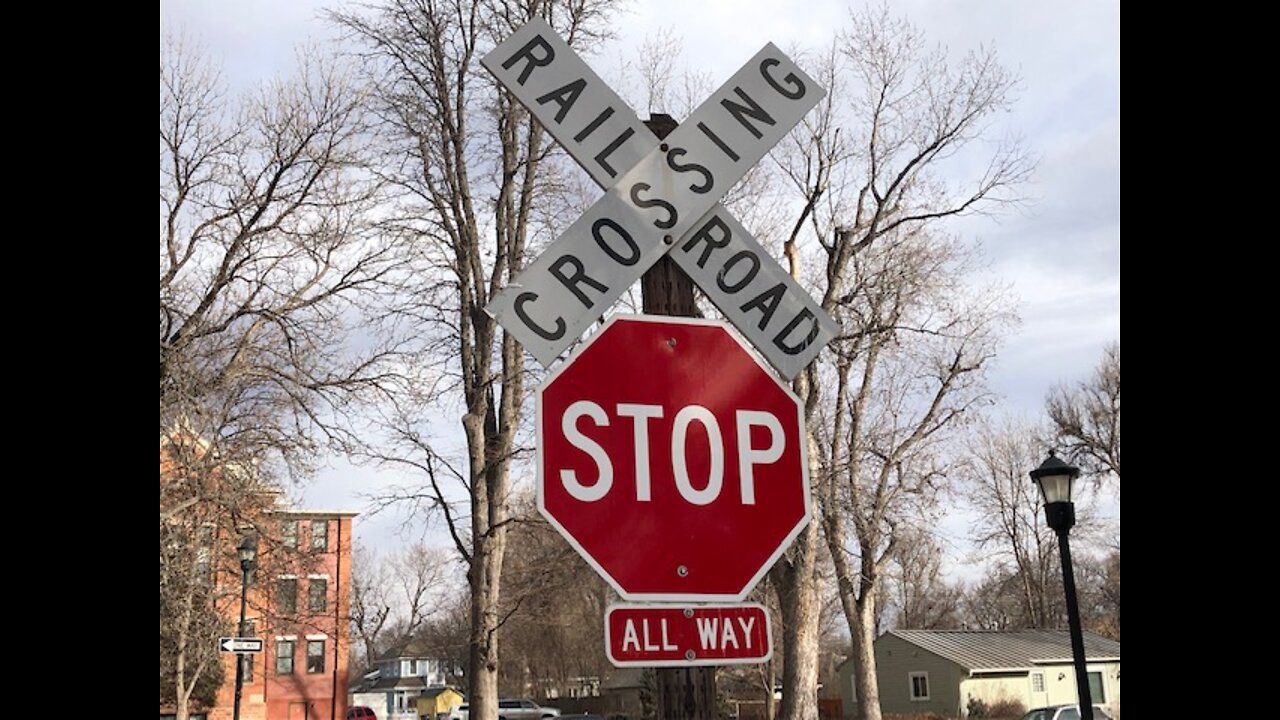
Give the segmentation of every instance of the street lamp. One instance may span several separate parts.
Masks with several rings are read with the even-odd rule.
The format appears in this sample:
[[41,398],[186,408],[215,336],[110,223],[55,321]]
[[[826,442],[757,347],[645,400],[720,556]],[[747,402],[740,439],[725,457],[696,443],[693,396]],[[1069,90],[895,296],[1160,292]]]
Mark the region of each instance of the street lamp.
[[1071,499],[1073,486],[1080,473],[1079,469],[1062,461],[1050,449],[1049,456],[1034,470],[1030,471],[1030,476],[1040,489],[1043,498],[1047,523],[1056,532],[1059,542],[1064,587],[1078,695],[1079,710],[1082,720],[1094,720],[1086,666],[1086,662],[1068,538],[1069,531],[1075,523],[1074,505]]
[[[250,575],[256,565],[257,545],[257,536],[251,533],[246,535],[242,540],[237,549],[242,573],[242,585],[240,603],[240,615],[237,633],[238,637],[243,637],[247,635],[246,624],[247,590]],[[245,653],[237,652],[234,704],[233,709],[233,720],[239,720],[242,690]]]

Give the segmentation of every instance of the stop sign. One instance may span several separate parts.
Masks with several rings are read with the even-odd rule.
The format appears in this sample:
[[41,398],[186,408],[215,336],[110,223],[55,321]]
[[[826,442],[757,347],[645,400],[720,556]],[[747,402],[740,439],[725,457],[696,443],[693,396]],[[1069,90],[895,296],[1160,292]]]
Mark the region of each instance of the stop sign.
[[811,518],[807,452],[800,402],[723,323],[682,318],[614,317],[544,383],[537,393],[538,503],[541,512],[612,586],[627,600],[716,601],[743,599]]

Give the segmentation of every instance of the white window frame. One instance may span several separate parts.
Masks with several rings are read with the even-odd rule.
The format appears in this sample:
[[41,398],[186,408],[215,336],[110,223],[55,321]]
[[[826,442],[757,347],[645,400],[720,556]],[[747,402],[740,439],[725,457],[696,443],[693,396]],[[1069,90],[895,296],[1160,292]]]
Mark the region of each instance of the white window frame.
[[[312,552],[328,552],[328,532],[329,520],[317,518],[311,520],[309,526],[309,547]],[[323,534],[316,534],[317,525],[320,525],[324,530]],[[317,539],[321,539],[318,545]]]
[[[1045,677],[1043,672],[1032,672],[1030,675],[1030,681],[1031,691],[1037,693],[1041,693],[1045,692]],[[1039,687],[1037,687],[1037,679],[1038,683]]]
[[1110,699],[1107,684],[1107,669],[1105,665],[1086,665],[1086,684],[1088,681],[1089,675],[1095,673],[1100,675],[1101,688],[1104,696],[1102,699],[1096,698],[1090,698],[1095,705],[1105,705]]
[[[908,672],[909,688],[909,694],[911,701],[916,702],[930,701],[930,688],[929,675],[927,671]],[[926,693],[922,696],[917,696],[915,692],[915,678],[923,678]]]

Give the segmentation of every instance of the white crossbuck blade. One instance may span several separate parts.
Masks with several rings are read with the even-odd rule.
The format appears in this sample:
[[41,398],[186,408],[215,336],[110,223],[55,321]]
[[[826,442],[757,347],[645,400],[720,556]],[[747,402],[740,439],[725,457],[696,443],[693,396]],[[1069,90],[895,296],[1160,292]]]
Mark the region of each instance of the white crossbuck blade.
[[607,193],[493,299],[486,309],[545,366],[552,362],[637,279],[667,252],[754,346],[788,379],[800,373],[840,328],[718,201],[825,95],[824,91],[770,43],[662,142],[658,140],[629,108],[542,19],[533,19],[480,61],[523,103]]

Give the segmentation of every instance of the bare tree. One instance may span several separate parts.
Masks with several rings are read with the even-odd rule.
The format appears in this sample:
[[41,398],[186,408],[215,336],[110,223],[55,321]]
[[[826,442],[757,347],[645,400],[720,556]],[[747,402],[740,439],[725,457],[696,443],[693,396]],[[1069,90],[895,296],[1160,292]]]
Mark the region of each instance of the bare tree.
[[206,673],[221,673],[220,664],[190,653],[216,647],[211,623],[195,621],[216,598],[194,596],[191,560],[208,552],[200,539],[211,526],[215,537],[235,536],[241,523],[255,523],[271,498],[262,491],[288,474],[305,474],[328,442],[348,433],[344,416],[352,401],[381,386],[395,345],[363,329],[378,311],[377,296],[398,259],[370,233],[367,218],[380,184],[366,172],[361,98],[338,68],[313,51],[301,53],[298,74],[241,97],[230,96],[199,47],[183,36],[162,37],[160,64],[160,264],[161,606],[177,612],[161,615],[161,656],[174,658],[177,715],[185,720],[187,699]]
[[[240,477],[207,469],[207,447],[188,434],[178,432],[162,438],[161,443],[159,603],[160,698],[163,705],[172,702],[178,717],[185,719],[192,703],[211,705],[223,680],[222,661],[215,640],[231,627],[218,605],[226,599],[227,587],[218,581],[217,572],[228,550],[221,528],[235,527],[235,518],[247,493],[240,485]],[[180,512],[163,513],[165,507],[182,508]]]
[[1055,428],[1059,441],[1063,443],[1073,460],[1082,464],[1087,471],[1100,478],[1108,474],[1114,477],[1118,488],[1120,477],[1120,346],[1118,341],[1105,347],[1102,360],[1088,380],[1077,383],[1074,387],[1059,385],[1050,392],[1046,400],[1046,411]]
[[[876,620],[876,591],[895,536],[899,505],[926,492],[939,476],[929,450],[933,438],[977,400],[980,374],[991,354],[991,336],[1001,321],[1002,309],[979,297],[957,313],[939,291],[937,273],[952,273],[931,245],[947,246],[934,226],[949,217],[993,210],[1017,200],[1016,187],[1029,176],[1032,164],[1018,143],[1000,143],[987,153],[989,161],[977,175],[943,182],[940,166],[960,149],[986,139],[992,117],[1010,105],[1014,80],[986,50],[952,63],[941,50],[929,51],[918,31],[883,8],[854,14],[850,27],[820,60],[814,77],[831,89],[827,98],[803,122],[775,156],[802,205],[783,247],[794,275],[805,276],[803,239],[818,241],[815,278],[824,309],[844,321],[846,334],[832,344],[834,360],[811,368],[797,383],[811,429],[831,427],[824,441],[811,440],[814,474],[828,546],[833,553],[854,645],[855,674],[863,717],[880,718],[871,642]],[[804,658],[817,656],[812,625],[816,616],[800,598],[813,596],[814,535],[806,532],[774,573],[785,619],[794,609],[783,646],[788,663],[783,718],[815,718],[817,708],[802,698],[817,682]],[[932,350],[911,356],[900,343],[931,338]],[[902,264],[902,277],[886,260]]]
[[428,620],[445,606],[452,583],[448,575],[452,560],[444,550],[416,543],[379,558],[370,548],[357,545],[353,554],[351,621],[352,633],[360,644],[360,653],[352,667],[367,668],[380,656],[394,646],[416,636]]
[[959,627],[964,590],[961,584],[946,580],[942,573],[943,563],[943,550],[935,538],[924,529],[914,529],[899,536],[888,570],[888,601],[894,612],[895,627],[913,629],[949,629]]
[[1038,430],[1024,423],[1007,421],[1001,425],[984,424],[978,428],[970,442],[969,482],[967,495],[979,519],[973,529],[973,541],[996,565],[987,577],[1001,581],[989,589],[1002,588],[1017,598],[1018,612],[1006,620],[1009,627],[1055,628],[1064,615],[1058,547],[1054,531],[1047,526],[1037,488],[1028,475],[1029,469],[1037,466],[1043,449]]
[[351,668],[359,670],[354,677],[367,672],[373,662],[385,648],[384,631],[392,621],[392,611],[387,564],[379,559],[371,548],[362,544],[356,544],[352,552],[351,603],[351,632],[353,639]]
[[824,531],[851,637],[860,711],[871,718],[879,715],[872,646],[880,614],[879,595],[901,537],[918,531],[911,527],[953,471],[947,441],[965,416],[988,399],[983,380],[1005,317],[998,303],[981,294],[967,298],[955,279],[964,274],[961,249],[947,241],[926,237],[888,238],[860,253],[853,272],[860,291],[847,307],[847,326],[862,332],[837,341],[830,440],[822,444],[824,494],[820,506]]
[[1021,620],[1023,613],[1019,590],[1019,578],[1008,567],[997,564],[989,568],[978,582],[967,588],[962,603],[962,627],[967,629],[988,630],[1004,630],[1021,629],[1027,627]]
[[[608,0],[521,3],[483,0],[390,0],[331,15],[359,45],[385,150],[380,173],[398,194],[394,206],[388,208],[384,231],[397,237],[414,259],[413,286],[402,309],[401,321],[414,327],[420,341],[419,384],[384,416],[389,443],[373,453],[381,460],[417,472],[424,485],[400,496],[444,518],[460,558],[466,563],[471,605],[469,700],[472,715],[481,720],[497,718],[500,625],[502,620],[502,571],[510,520],[507,507],[512,463],[517,455],[522,403],[526,392],[522,349],[483,310],[490,298],[520,271],[531,237],[548,236],[555,230],[556,175],[544,129],[480,68],[478,61],[486,49],[534,16],[544,17],[572,46],[597,41],[605,31]],[[437,440],[441,407],[460,406],[466,458],[452,461],[453,453]]]
[[314,52],[303,53],[299,75],[238,99],[229,98],[214,71],[185,38],[162,42],[160,73],[160,415],[162,433],[178,422],[211,445],[222,463],[235,458],[262,476],[270,469],[306,470],[327,441],[345,433],[340,418],[354,395],[382,381],[393,347],[366,331],[369,312],[376,312],[374,299],[398,261],[390,246],[371,233],[366,219],[380,185],[366,173],[362,98],[340,70]]
[[500,636],[505,650],[499,686],[508,696],[532,693],[539,697],[549,697],[552,690],[564,697],[577,678],[605,676],[610,666],[605,656],[602,618],[613,594],[603,579],[569,546],[552,526],[537,513],[531,493],[522,493],[513,504],[512,512],[517,521],[512,526],[503,570],[504,586],[503,613]]

